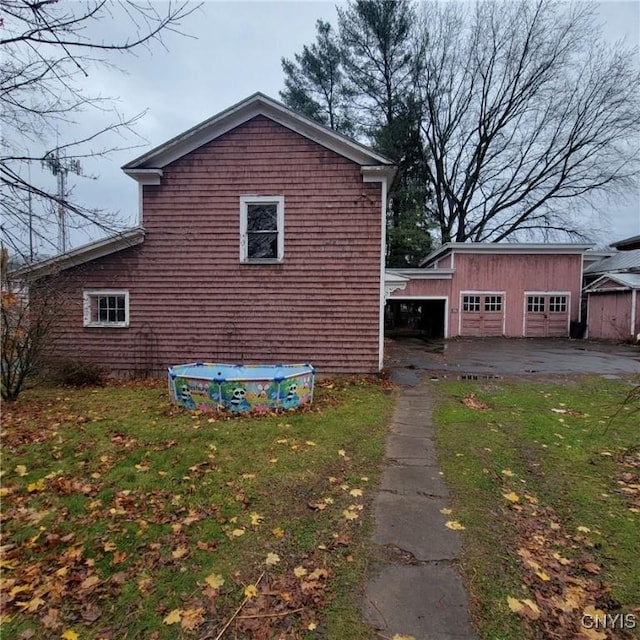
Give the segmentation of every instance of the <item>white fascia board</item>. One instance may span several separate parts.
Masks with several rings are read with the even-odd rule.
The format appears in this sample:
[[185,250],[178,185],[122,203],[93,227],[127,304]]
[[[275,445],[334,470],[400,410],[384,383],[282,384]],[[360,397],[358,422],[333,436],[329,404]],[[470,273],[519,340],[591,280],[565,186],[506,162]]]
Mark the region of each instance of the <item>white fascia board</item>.
[[262,115],[361,165],[381,164],[391,166],[393,162],[353,140],[331,130],[302,115],[298,114],[281,104],[262,94],[258,93],[225,110],[124,165],[121,169],[131,175],[131,169],[161,168],[204,145],[257,116]]
[[31,279],[36,279],[89,262],[133,246],[140,244],[144,241],[145,232],[143,228],[138,227],[121,233],[77,248],[65,253],[32,265],[25,266],[13,272],[12,277]]
[[393,272],[412,280],[427,280],[452,279],[456,269],[448,268],[435,268],[431,269],[417,268],[401,268],[399,269],[394,269]]
[[124,169],[124,173],[132,178],[142,185],[157,185],[161,184],[162,173],[162,169]]

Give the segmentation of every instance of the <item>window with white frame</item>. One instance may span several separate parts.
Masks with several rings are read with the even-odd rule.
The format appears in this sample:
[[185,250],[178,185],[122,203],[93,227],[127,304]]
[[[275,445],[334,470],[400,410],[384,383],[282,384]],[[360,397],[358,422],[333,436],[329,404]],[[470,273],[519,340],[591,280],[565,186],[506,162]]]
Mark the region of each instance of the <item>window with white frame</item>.
[[502,312],[502,295],[486,295],[484,299],[484,312]]
[[240,196],[240,262],[282,262],[284,255],[284,196]]
[[567,310],[567,296],[561,295],[556,296],[549,296],[549,311],[553,313],[565,313]]
[[463,311],[468,312],[480,312],[480,296],[474,295],[463,295]]
[[129,292],[126,290],[86,290],[83,292],[84,324],[85,327],[129,327]]
[[531,295],[527,297],[527,311],[535,313],[544,313],[545,309],[545,300],[544,296],[539,296]]

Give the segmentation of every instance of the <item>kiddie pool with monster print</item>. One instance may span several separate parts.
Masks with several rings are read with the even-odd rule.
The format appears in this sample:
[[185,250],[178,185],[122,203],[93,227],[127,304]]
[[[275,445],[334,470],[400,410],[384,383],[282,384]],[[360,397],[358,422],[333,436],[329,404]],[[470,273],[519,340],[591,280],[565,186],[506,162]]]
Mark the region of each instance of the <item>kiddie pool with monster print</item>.
[[205,363],[194,363],[168,367],[168,381],[169,391],[172,401],[180,407],[193,410],[210,411],[222,409],[234,412],[261,412],[293,409],[312,402],[315,370],[311,364],[281,365],[244,365]]

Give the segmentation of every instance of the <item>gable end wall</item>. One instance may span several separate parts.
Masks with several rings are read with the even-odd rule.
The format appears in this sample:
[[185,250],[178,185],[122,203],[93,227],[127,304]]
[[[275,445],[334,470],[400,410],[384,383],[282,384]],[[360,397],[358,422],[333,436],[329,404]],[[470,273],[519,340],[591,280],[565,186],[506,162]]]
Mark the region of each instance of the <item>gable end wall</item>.
[[[83,357],[120,372],[144,373],[146,368],[161,371],[168,365],[198,361],[261,363],[311,362],[320,372],[370,372],[378,370],[381,254],[381,183],[364,183],[360,166],[260,115],[164,168],[161,186],[144,186],[143,201],[144,244],[96,261],[64,276],[71,290],[69,322],[61,330],[58,357]],[[284,195],[284,263],[273,265],[239,264],[240,195]],[[130,327],[126,329],[82,328],[82,288],[116,288],[130,291]]]

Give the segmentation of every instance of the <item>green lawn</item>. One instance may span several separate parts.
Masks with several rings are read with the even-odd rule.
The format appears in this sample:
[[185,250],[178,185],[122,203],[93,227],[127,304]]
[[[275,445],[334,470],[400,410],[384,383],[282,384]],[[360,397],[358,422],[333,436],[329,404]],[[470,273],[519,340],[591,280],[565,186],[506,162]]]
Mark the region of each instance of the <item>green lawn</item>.
[[[640,637],[640,414],[637,404],[624,402],[631,388],[630,382],[584,378],[553,383],[495,380],[473,383],[434,382],[431,387],[439,403],[434,417],[437,446],[444,476],[452,492],[453,517],[465,527],[463,568],[471,593],[472,613],[483,638],[492,640],[521,638],[615,638]],[[584,614],[603,620],[606,613],[626,615],[626,627],[611,630],[587,628],[581,624]]]
[[368,631],[361,623],[359,595],[368,556],[369,503],[376,485],[393,395],[377,381],[355,380],[319,384],[312,409],[252,419],[184,412],[170,406],[164,384],[115,385],[84,390],[46,389],[24,393],[15,404],[3,406],[2,499],[2,637],[88,639],[161,638],[368,638]]

